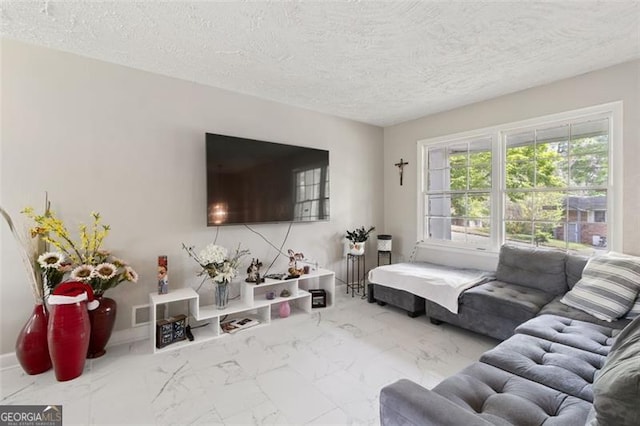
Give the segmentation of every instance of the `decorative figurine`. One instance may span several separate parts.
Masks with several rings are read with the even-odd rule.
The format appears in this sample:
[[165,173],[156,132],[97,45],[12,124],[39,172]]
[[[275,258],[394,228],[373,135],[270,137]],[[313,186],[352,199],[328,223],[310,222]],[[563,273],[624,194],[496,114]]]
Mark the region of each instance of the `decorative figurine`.
[[290,297],[291,295],[290,291],[286,288],[282,290],[280,294],[280,297]]
[[254,258],[251,263],[247,269],[248,276],[245,281],[247,282],[259,284],[264,282],[264,278],[261,278],[259,271],[263,264],[258,260],[260,259]]
[[289,267],[288,271],[290,277],[298,277],[304,273],[304,268],[298,268],[297,263],[299,261],[304,261],[304,254],[300,252],[296,254],[293,250],[289,249],[288,251],[289,259]]
[[158,294],[168,294],[168,256],[158,256]]

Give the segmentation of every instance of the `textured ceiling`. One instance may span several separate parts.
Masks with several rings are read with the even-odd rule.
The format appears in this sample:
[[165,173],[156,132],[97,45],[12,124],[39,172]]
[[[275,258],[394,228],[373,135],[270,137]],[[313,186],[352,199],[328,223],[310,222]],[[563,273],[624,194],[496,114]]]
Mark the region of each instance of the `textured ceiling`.
[[195,2],[108,2],[2,1],[0,13],[2,36],[145,70],[377,125],[385,126],[594,70],[640,57],[640,5],[639,1],[479,2]]

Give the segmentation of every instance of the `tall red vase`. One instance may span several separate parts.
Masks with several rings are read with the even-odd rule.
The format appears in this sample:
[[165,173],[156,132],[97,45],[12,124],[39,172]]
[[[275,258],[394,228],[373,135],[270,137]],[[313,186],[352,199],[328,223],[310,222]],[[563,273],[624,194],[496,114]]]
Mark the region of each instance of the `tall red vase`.
[[85,301],[75,303],[52,305],[47,334],[50,354],[57,381],[65,381],[73,379],[81,375],[83,371],[90,337],[90,323]]
[[20,332],[16,342],[16,356],[21,366],[26,373],[30,375],[40,374],[52,368],[52,364],[47,341],[47,326],[49,317],[44,304],[36,304],[34,308],[31,316]]
[[87,354],[87,358],[96,358],[100,357],[106,353],[105,348],[110,338],[115,323],[117,308],[116,301],[107,297],[99,296],[95,298],[101,303],[96,309],[89,311],[89,315],[91,326],[91,333],[89,347]]

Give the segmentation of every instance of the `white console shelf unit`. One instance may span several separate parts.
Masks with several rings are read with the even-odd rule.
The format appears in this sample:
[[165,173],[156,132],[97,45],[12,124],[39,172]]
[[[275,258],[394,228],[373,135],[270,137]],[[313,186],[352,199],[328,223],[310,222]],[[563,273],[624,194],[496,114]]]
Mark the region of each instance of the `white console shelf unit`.
[[[279,319],[278,308],[281,302],[288,300],[292,308],[291,315],[296,315],[300,313],[312,313],[311,289],[324,289],[326,293],[327,308],[333,306],[335,291],[335,272],[327,270],[319,269],[299,277],[285,280],[266,279],[264,283],[258,284],[241,282],[240,298],[236,300],[231,300],[225,309],[220,310],[214,305],[200,306],[198,293],[191,288],[183,288],[170,291],[166,294],[150,293],[150,340],[154,353],[160,353],[193,344],[197,344],[226,335],[221,329],[220,324],[224,318],[225,322],[231,319],[250,316],[259,320],[260,326],[270,324],[273,319]],[[163,348],[156,348],[157,305],[166,305],[176,302],[187,302],[189,308],[188,317],[199,322],[208,321],[208,325],[191,330],[194,336],[194,341],[185,340],[173,343]],[[269,300],[265,297],[269,291],[275,292],[276,298]],[[286,288],[290,293],[290,297],[280,297],[280,293]]]

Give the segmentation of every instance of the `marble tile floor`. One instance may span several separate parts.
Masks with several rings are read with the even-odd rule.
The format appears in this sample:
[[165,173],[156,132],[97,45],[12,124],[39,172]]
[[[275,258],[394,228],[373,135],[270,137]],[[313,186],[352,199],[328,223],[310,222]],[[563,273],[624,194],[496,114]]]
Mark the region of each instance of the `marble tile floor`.
[[388,306],[382,307],[345,294],[345,286],[338,286],[334,308],[314,310],[312,314],[297,314],[285,319],[273,319],[270,326],[259,326],[204,343],[153,355],[148,340],[110,347],[104,357],[87,361],[83,375],[69,382],[57,382],[52,371],[36,376],[28,376],[18,367],[0,370],[0,404],[62,404],[64,425],[185,425],[200,424],[223,425],[265,424],[284,425],[379,425],[379,391],[383,386],[401,378],[409,378],[429,388],[479,358],[480,354],[497,344],[495,340],[448,325],[433,326],[425,316],[412,319],[405,312]]

